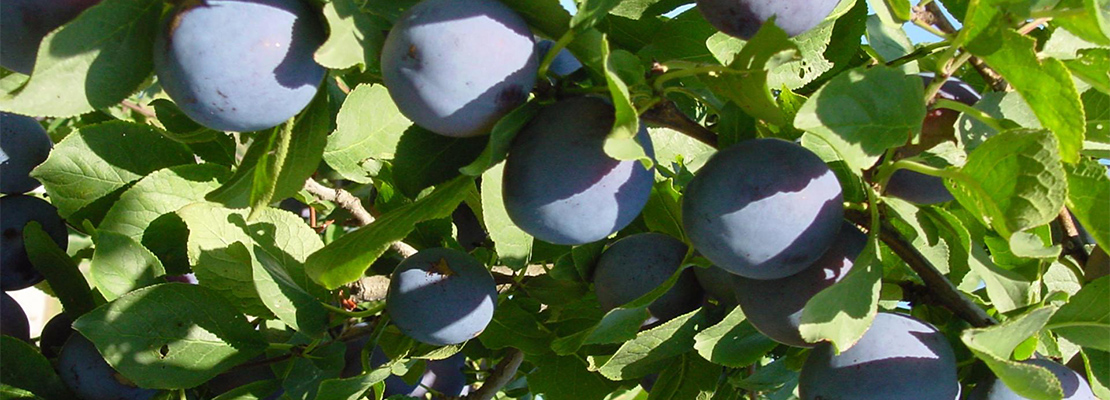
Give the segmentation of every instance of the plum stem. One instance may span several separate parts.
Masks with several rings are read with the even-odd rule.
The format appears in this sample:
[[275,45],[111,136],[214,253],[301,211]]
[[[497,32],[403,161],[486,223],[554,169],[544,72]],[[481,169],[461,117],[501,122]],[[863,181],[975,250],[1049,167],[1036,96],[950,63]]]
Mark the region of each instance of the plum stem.
[[890,67],[895,67],[923,58],[935,53],[939,49],[945,48],[951,45],[951,40],[943,40],[938,42],[929,44],[916,49],[912,52],[903,56],[887,62],[886,65]]
[[938,99],[934,107],[935,108],[943,108],[957,111],[974,118],[993,129],[999,132],[1006,130],[1001,121],[992,117],[991,117],[982,111],[961,102],[945,99]]
[[1084,248],[1082,240],[1079,236],[1080,234],[1078,228],[1073,222],[1072,216],[1067,207],[1062,207],[1057,219],[1062,229],[1064,236],[1062,242],[1064,250],[1064,254],[1072,256],[1085,269],[1088,264],[1089,255]]
[[653,87],[655,91],[661,93],[665,88],[664,84],[669,81],[680,78],[704,74],[717,73],[734,73],[739,74],[753,72],[748,70],[737,70],[721,65],[705,65],[689,68],[684,68],[666,72],[654,78]]
[[691,119],[676,106],[673,101],[667,100],[658,103],[644,112],[641,116],[643,121],[656,125],[672,129],[715,148],[718,146],[717,134]]
[[382,311],[385,307],[384,302],[380,302],[362,311],[349,311],[342,308],[327,303],[321,302],[322,305],[328,310],[341,315],[352,318],[362,318],[375,315]]

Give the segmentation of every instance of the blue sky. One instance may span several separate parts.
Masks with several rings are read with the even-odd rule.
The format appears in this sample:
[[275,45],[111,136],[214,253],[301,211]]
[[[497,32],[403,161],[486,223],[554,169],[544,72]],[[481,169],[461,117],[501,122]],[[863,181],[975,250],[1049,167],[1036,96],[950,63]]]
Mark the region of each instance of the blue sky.
[[[930,43],[939,41],[939,38],[924,30],[912,24],[908,23],[904,26],[910,38],[914,43]],[[565,8],[573,13],[576,8],[573,0],[560,0],[564,8]],[[688,5],[675,10],[678,11],[684,11],[693,5]],[[869,7],[869,13],[873,13]]]

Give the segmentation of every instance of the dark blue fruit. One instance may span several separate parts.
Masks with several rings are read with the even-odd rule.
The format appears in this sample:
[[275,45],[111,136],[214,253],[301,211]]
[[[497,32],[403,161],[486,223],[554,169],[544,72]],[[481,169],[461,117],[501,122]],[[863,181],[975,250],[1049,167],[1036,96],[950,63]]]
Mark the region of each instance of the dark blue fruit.
[[805,32],[815,27],[831,14],[840,0],[697,0],[698,9],[709,23],[725,34],[747,40],[753,37],[760,28],[762,24],[774,16],[774,23],[792,37]]
[[[885,188],[885,194],[918,204],[928,205],[952,201],[954,198],[944,185],[943,179],[907,170],[897,170],[890,178]],[[936,108],[928,112],[923,123],[920,143],[905,148],[898,155],[903,156],[911,156],[933,147],[944,141],[956,141],[955,132],[955,124],[961,114],[957,111],[943,108]],[[974,105],[981,97],[974,89],[959,79],[950,78],[942,85],[937,97],[941,99],[953,100],[969,105]],[[930,73],[919,74],[926,86],[934,79],[934,74]]]
[[48,359],[52,359],[58,356],[62,348],[68,339],[73,333],[72,324],[72,320],[68,315],[63,312],[50,319],[44,326],[40,338],[39,346],[42,354]]
[[156,39],[154,50],[155,71],[164,90],[190,118],[209,128],[226,131],[255,131],[273,127],[286,121],[302,110],[314,97],[326,71],[314,61],[313,54],[325,38],[324,31],[313,11],[299,0],[208,0],[201,4],[191,4],[179,9],[166,20]]
[[834,240],[842,222],[843,208],[841,187],[834,174],[823,161],[810,151],[794,143],[776,139],[756,139],[736,144],[717,153],[699,170],[687,187],[683,205],[683,224],[694,247],[716,265],[738,275],[754,279],[778,279],[798,273],[818,259]]
[[28,317],[18,302],[17,302],[6,293],[0,292],[0,334],[14,337],[26,341],[30,342],[30,330]]
[[387,295],[386,308],[393,321],[404,334],[421,342],[434,345],[445,345],[462,343],[479,335],[491,321],[497,300],[496,287],[492,276],[483,264],[467,254],[457,250],[442,248],[424,249],[401,262],[392,275]]
[[[453,398],[466,395],[469,389],[464,372],[466,357],[461,353],[457,353],[445,359],[426,361],[426,368],[418,383],[409,385],[400,376],[392,375],[384,381],[386,385],[384,393],[385,398],[396,395],[424,398],[429,389],[444,396],[433,396],[433,399]],[[346,362],[342,376],[351,377],[363,373],[361,363],[361,351],[368,341],[368,336],[347,343]],[[379,346],[371,352],[370,365],[374,368],[379,368],[390,361]]]
[[47,34],[75,18],[86,9],[98,3],[101,0],[2,0],[0,4],[0,66],[24,74],[31,74],[36,61],[37,53],[41,42]]
[[[505,207],[513,223],[534,237],[554,244],[575,245],[601,240],[631,223],[644,207],[650,194],[654,174],[639,161],[619,161],[608,156],[602,148],[614,121],[614,108],[603,100],[590,97],[580,97],[560,101],[541,110],[514,140],[504,168],[503,191]],[[650,158],[654,156],[650,138],[642,125],[637,138]]]
[[23,289],[42,281],[43,277],[29,260],[23,241],[23,228],[30,221],[37,221],[46,233],[64,250],[68,244],[68,232],[64,222],[58,214],[54,206],[38,198],[22,195],[11,195],[0,198],[0,289],[7,291]]
[[[549,66],[548,70],[558,76],[564,76],[569,75],[577,71],[583,67],[580,61],[565,48],[559,51]],[[542,40],[536,43],[536,51],[538,59],[542,61],[547,55],[550,49],[554,46],[554,42],[550,40]]]
[[[598,260],[594,274],[594,288],[602,309],[606,312],[644,295],[662,284],[680,268],[687,252],[687,246],[681,241],[661,233],[640,233],[620,239],[604,251]],[[648,310],[651,314],[645,325],[668,320],[696,309],[701,305],[704,294],[692,271],[687,268],[669,291],[649,305]]]
[[[1060,382],[1064,395],[1063,400],[1097,400],[1088,382],[1079,374],[1063,365],[1044,359],[1030,359],[1023,363],[1044,367],[1053,373]],[[989,383],[982,384],[968,397],[972,400],[1028,400],[1028,398],[1019,395],[1009,388],[1000,380],[992,378]]]
[[774,280],[758,280],[735,276],[735,294],[744,313],[753,326],[762,333],[775,341],[792,346],[801,347],[814,347],[801,337],[799,329],[802,312],[805,305],[810,299],[822,290],[841,280],[851,270],[854,260],[862,251],[866,244],[866,236],[854,225],[843,223],[837,238],[821,258],[802,271],[794,275]]
[[534,84],[539,62],[535,54],[532,34],[523,19],[512,10],[495,0],[425,0],[410,8],[395,24],[384,43],[381,60],[383,80],[400,111],[415,123],[433,132],[450,137],[465,137],[486,134],[501,117],[525,101]]
[[735,307],[738,303],[735,291],[735,275],[721,268],[714,266],[707,268],[692,268],[698,283],[708,295],[716,299],[719,304],[727,308]]
[[60,378],[66,385],[81,400],[144,400],[153,398],[157,391],[137,387],[113,369],[103,358],[93,343],[80,334],[76,334],[71,336],[63,347],[56,366]]
[[801,400],[879,400],[902,399],[929,400],[954,400],[959,398],[961,388],[956,375],[956,360],[952,349],[943,334],[930,325],[901,314],[878,313],[867,333],[852,347],[836,355],[831,345],[827,343],[820,344],[811,352],[802,369],[799,380],[799,391]]
[[9,194],[16,194],[25,193],[39,187],[40,183],[29,176],[30,171],[46,160],[54,144],[43,127],[39,122],[32,118],[20,115],[5,113],[0,113],[0,193]]

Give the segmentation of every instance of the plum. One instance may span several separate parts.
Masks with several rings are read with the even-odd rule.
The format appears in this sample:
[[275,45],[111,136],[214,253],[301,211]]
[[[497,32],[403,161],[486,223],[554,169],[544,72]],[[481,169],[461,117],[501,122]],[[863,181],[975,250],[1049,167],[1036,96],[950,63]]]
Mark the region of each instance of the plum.
[[0,193],[9,194],[18,194],[25,193],[39,187],[40,183],[29,175],[32,170],[46,160],[54,144],[43,127],[39,122],[32,118],[25,116],[0,112]]
[[32,74],[40,44],[47,34],[74,19],[83,11],[99,2],[101,0],[2,0],[0,4],[0,66],[24,74]]
[[58,358],[56,368],[63,383],[79,398],[83,400],[145,400],[153,398],[157,390],[141,388],[136,386],[113,369],[104,359],[92,342],[80,334],[74,334],[65,343]]
[[0,334],[14,337],[29,342],[30,340],[30,327],[28,318],[21,305],[6,293],[0,291]]
[[399,110],[413,122],[433,132],[450,137],[466,137],[486,134],[500,118],[526,100],[535,82],[539,61],[536,56],[533,36],[524,20],[512,10],[495,0],[425,0],[408,9],[395,24],[387,37],[381,54],[382,78]]
[[[540,240],[563,245],[577,245],[601,240],[631,223],[647,203],[653,181],[653,173],[637,160],[619,161],[608,156],[602,147],[614,121],[614,108],[606,101],[591,97],[578,97],[559,101],[541,110],[527,126],[520,131],[511,146],[504,170],[503,189],[504,202],[508,215],[515,225]],[[645,127],[641,126],[637,139],[650,158],[655,154]]]
[[[1063,400],[1097,400],[1090,386],[1081,375],[1061,364],[1045,359],[1030,359],[1023,363],[1039,366],[1047,369],[1053,373],[1060,382],[1064,395]],[[979,385],[968,399],[975,400],[1028,400],[1028,398],[1018,395],[1001,381],[993,377],[987,382]]]
[[719,304],[727,308],[731,308],[738,305],[734,279],[736,276],[721,268],[715,266],[711,266],[707,268],[693,268],[697,281],[707,294],[717,300]]
[[831,14],[840,0],[811,0],[807,1],[793,0],[697,0],[697,8],[709,23],[725,34],[746,40],[751,39],[765,22],[774,16],[774,23],[792,37],[803,33],[815,27]]
[[[954,198],[944,185],[943,179],[907,170],[897,170],[891,176],[885,187],[885,194],[918,204],[924,205],[937,204],[954,200]],[[922,126],[921,141],[917,144],[907,146],[897,153],[898,158],[916,155],[945,141],[956,141],[955,132],[955,124],[960,115],[958,111],[941,108],[935,108],[927,113]],[[952,100],[973,106],[981,97],[973,88],[957,78],[950,78],[941,87],[937,98]],[[934,78],[934,73],[921,73],[919,75],[927,87]]]
[[44,279],[29,259],[23,241],[23,228],[29,221],[36,221],[58,246],[65,250],[68,244],[68,229],[54,206],[41,199],[24,195],[11,195],[0,198],[0,249],[0,290],[9,291],[22,289],[38,283]]
[[300,0],[208,0],[201,4],[192,3],[177,10],[166,19],[155,40],[154,55],[155,72],[164,90],[191,119],[211,129],[227,131],[254,131],[271,128],[288,120],[302,110],[314,97],[326,71],[314,61],[313,54],[325,38],[325,32],[314,11]]
[[814,348],[802,368],[799,379],[799,393],[802,400],[836,399],[841,400],[877,400],[900,399],[933,400],[954,400],[960,397],[961,387],[957,379],[955,355],[944,335],[928,324],[905,315],[881,312],[877,314],[870,328],[854,346],[836,355],[830,343],[823,343]]
[[74,331],[72,328],[72,319],[64,312],[58,314],[49,320],[44,326],[41,333],[39,345],[42,354],[46,357],[51,359],[57,357],[65,343]]
[[[689,248],[683,242],[668,235],[653,232],[632,235],[621,239],[609,246],[599,257],[594,273],[594,288],[602,309],[607,312],[646,294],[662,284],[680,268]],[[652,316],[643,324],[648,325],[666,321],[700,307],[704,294],[692,270],[687,269],[667,292],[649,305],[648,310]]]
[[[464,372],[466,358],[463,353],[457,353],[449,357],[441,360],[426,360],[426,368],[418,383],[414,384],[407,384],[400,376],[392,375],[384,381],[386,385],[384,394],[386,398],[396,395],[424,398],[430,389],[436,393],[452,398],[466,395],[469,389]],[[351,377],[363,373],[361,363],[361,350],[369,342],[369,337],[363,337],[347,343],[346,362],[342,375],[344,377]],[[373,368],[379,368],[390,361],[380,347],[375,347],[371,353],[370,364]],[[446,397],[433,396],[433,399],[441,399]]]
[[826,252],[814,263],[797,274],[774,280],[758,280],[736,276],[734,281],[736,297],[747,318],[757,330],[775,341],[795,347],[813,347],[814,345],[805,341],[799,331],[801,315],[805,304],[820,291],[838,282],[851,270],[854,261],[862,251],[866,244],[866,235],[853,225],[843,222],[836,239]]
[[843,218],[842,189],[835,175],[823,161],[810,151],[796,144],[778,139],[755,139],[742,142],[720,151],[708,160],[687,186],[683,206],[683,224],[694,247],[713,263],[735,274],[754,279],[775,279],[790,276],[806,268],[819,258],[835,239]]
[[421,342],[438,346],[462,343],[479,335],[491,321],[497,300],[497,291],[492,275],[481,262],[461,251],[444,248],[433,248],[422,250],[401,262],[392,274],[386,300],[386,309],[393,321],[404,334]]
[[[558,76],[567,76],[577,71],[583,67],[580,61],[565,48],[559,51],[549,66],[548,70]],[[555,43],[550,40],[542,40],[536,43],[536,50],[538,59],[542,61]]]

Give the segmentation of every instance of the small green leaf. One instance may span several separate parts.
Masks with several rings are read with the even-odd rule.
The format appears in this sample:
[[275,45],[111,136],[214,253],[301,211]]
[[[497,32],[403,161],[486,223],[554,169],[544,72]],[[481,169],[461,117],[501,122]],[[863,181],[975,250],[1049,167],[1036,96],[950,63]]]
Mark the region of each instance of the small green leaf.
[[666,233],[674,238],[686,239],[682,225],[681,195],[674,186],[673,179],[656,182],[652,189],[651,194],[642,212],[643,219],[650,231]]
[[383,215],[373,223],[338,239],[310,256],[305,265],[308,276],[328,289],[333,289],[359,279],[375,260],[388,249],[391,244],[404,238],[419,222],[448,216],[473,188],[474,183],[470,177],[459,177],[438,187],[429,195],[413,203],[391,211]]
[[494,248],[501,263],[511,268],[518,269],[526,266],[531,256],[534,238],[515,225],[510,218],[505,208],[503,199],[502,186],[504,163],[500,163],[487,171],[482,175],[481,188],[481,205],[486,229],[494,243]]
[[138,288],[164,282],[161,278],[166,273],[162,264],[154,254],[130,237],[112,231],[100,231],[96,237],[96,250],[93,255],[90,267],[92,279],[102,295],[109,301]]
[[540,108],[539,103],[535,101],[529,101],[515,109],[500,119],[491,130],[489,141],[487,146],[473,163],[461,168],[460,172],[469,176],[478,176],[499,163],[506,158],[512,142],[518,132],[531,121]]
[[[333,129],[332,115],[330,111],[329,97],[322,90],[307,107],[294,120],[287,148],[282,151],[281,147],[275,155],[268,159],[266,166],[267,174],[259,174],[256,167],[255,186],[259,185],[258,179],[261,175],[270,181],[266,186],[272,188],[268,193],[267,200],[278,200],[292,197],[302,189],[307,179],[315,173],[318,168],[328,139],[328,135]],[[260,201],[254,205],[258,207],[270,203]]]
[[54,293],[62,304],[67,314],[73,317],[82,315],[96,307],[96,302],[86,280],[79,269],[77,263],[62,249],[54,242],[37,221],[32,221],[23,227],[23,240],[28,257],[34,266],[45,278]]
[[322,158],[343,177],[361,183],[370,182],[362,165],[368,159],[388,160],[393,158],[401,136],[412,123],[400,113],[384,85],[358,85],[348,96],[341,107],[336,120],[337,126],[335,131],[330,135]]
[[166,214],[174,212],[188,204],[203,200],[206,194],[219,187],[220,182],[230,177],[230,171],[221,166],[212,164],[174,166],[154,172],[144,177],[125,192],[114,204],[98,227],[98,231],[109,231],[119,233],[136,240],[141,240],[144,233],[153,221]]
[[851,270],[842,280],[820,292],[808,301],[802,312],[800,330],[801,335],[807,342],[816,343],[828,340],[838,352],[848,349],[860,339],[870,326],[877,312],[883,272],[882,262],[878,253],[879,245],[875,234],[869,236],[867,245],[855,261]]
[[[282,322],[306,336],[315,338],[324,334],[328,324],[328,312],[315,297],[304,290],[287,272],[290,268],[282,264],[280,260],[272,256],[264,249],[256,245],[252,250],[254,262],[252,264],[254,283],[261,300]],[[240,251],[248,251],[242,243],[235,242],[232,247],[238,247]]]
[[751,41],[747,42],[728,66],[732,71],[701,78],[716,94],[733,101],[747,114],[775,125],[784,126],[790,123],[785,114],[778,106],[769,89],[768,82],[768,71],[786,63],[796,61],[800,58],[797,45],[790,41],[784,31],[773,23],[764,23]]
[[1047,327],[1068,340],[1086,348],[1090,348],[1105,351],[1110,351],[1110,310],[1106,306],[1106,299],[1110,297],[1110,277],[1103,277],[1087,284],[1053,315],[1049,321]]
[[[10,336],[0,336],[0,352],[4,353],[0,361],[0,383],[16,388],[23,389],[45,400],[66,400],[74,398],[58,376],[48,360],[34,347],[30,344]],[[0,391],[0,398],[9,399],[6,394]]]
[[528,355],[539,355],[549,352],[551,341],[555,338],[555,334],[537,320],[538,307],[528,307],[528,303],[535,303],[535,301],[520,297],[514,297],[498,304],[491,322],[478,338],[485,347],[494,350],[510,347],[516,348]]
[[324,5],[323,15],[328,24],[330,34],[326,42],[315,52],[314,59],[321,65],[330,69],[347,69],[361,64],[363,70],[376,71],[380,69],[379,61],[381,49],[385,39],[384,31],[388,30],[390,24],[383,20],[360,10],[358,4],[352,0],[335,0]]
[[592,27],[606,16],[610,11],[621,3],[621,0],[583,0],[579,2],[578,12],[571,18],[570,25],[571,29],[577,31],[581,31]]
[[171,101],[167,99],[156,99],[148,103],[154,110],[158,120],[166,130],[162,134],[175,141],[186,144],[193,143],[201,143],[213,140],[216,136],[223,133],[202,126],[191,119],[179,108]]
[[1061,399],[1062,395],[1060,384],[1052,373],[1043,368],[1010,360],[1010,356],[1019,345],[1027,339],[1038,333],[1056,310],[1054,307],[1043,307],[1030,312],[999,325],[986,328],[964,330],[960,338],[976,356],[985,362],[995,375],[1017,394],[1035,400]]
[[1079,58],[1063,62],[1074,75],[1103,93],[1110,94],[1110,71],[1108,71],[1106,66],[1110,64],[1110,49],[1102,48],[1078,50]]
[[363,395],[375,384],[383,381],[391,375],[390,368],[380,368],[371,371],[368,373],[349,378],[342,379],[338,378],[328,379],[321,381],[315,400],[355,400],[364,399]]
[[1110,177],[1107,176],[1106,167],[1093,160],[1084,158],[1078,164],[1065,166],[1068,186],[1067,206],[1072,213],[1103,248],[1110,247],[1110,208],[1105,206],[1110,203]]
[[702,331],[695,336],[696,343],[694,347],[703,358],[713,363],[733,368],[743,368],[758,362],[762,357],[777,346],[778,344],[757,331],[746,319],[740,307],[735,307],[722,321]]
[[635,140],[640,128],[640,120],[629,90],[629,82],[625,82],[622,78],[620,72],[626,70],[628,63],[638,63],[638,59],[626,51],[620,50],[611,51],[607,39],[602,35],[600,42],[600,51],[605,60],[604,73],[615,111],[615,117],[612,129],[605,141],[604,148],[606,154],[618,160],[641,160],[648,169],[654,161],[646,153],[642,145]]
[[881,20],[879,15],[872,15],[868,17],[866,31],[868,43],[875,52],[881,57],[880,62],[888,62],[909,54],[914,51],[914,45],[900,24],[889,24]]
[[92,341],[111,366],[138,386],[161,389],[191,388],[207,381],[222,372],[262,353],[268,346],[262,335],[224,298],[215,292],[200,286],[180,283],[167,283],[143,288],[129,293],[110,303],[97,308],[73,322],[74,328]]
[[695,344],[695,336],[708,322],[703,308],[668,321],[657,327],[638,333],[635,338],[624,343],[609,360],[598,369],[599,373],[612,380],[625,380],[643,377],[657,370],[669,360],[686,352]]
[[661,371],[658,378],[647,400],[670,400],[703,399],[710,398],[716,387],[721,374],[722,368],[691,354],[687,354],[679,359],[675,359],[670,365]]

